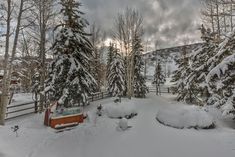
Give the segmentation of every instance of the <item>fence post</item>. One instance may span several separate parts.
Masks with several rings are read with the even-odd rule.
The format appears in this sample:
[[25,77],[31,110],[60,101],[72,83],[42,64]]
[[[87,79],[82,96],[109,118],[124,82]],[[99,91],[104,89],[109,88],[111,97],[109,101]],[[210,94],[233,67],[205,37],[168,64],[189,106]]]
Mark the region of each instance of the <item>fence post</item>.
[[170,88],[168,86],[167,90],[168,88],[168,93],[170,93]]
[[37,93],[35,93],[35,97],[34,106],[35,110],[34,108],[36,114],[38,111],[38,97]]
[[35,113],[39,112],[38,111],[38,107],[37,103],[38,105],[37,99],[34,103]]
[[158,95],[159,94],[157,82],[156,84],[156,95]]
[[9,100],[8,104],[10,104],[12,100],[14,92],[12,92],[11,91]]
[[102,96],[102,100],[104,96],[103,97],[103,92],[101,92]]
[[161,86],[159,84],[159,92],[158,90],[160,96],[161,94]]

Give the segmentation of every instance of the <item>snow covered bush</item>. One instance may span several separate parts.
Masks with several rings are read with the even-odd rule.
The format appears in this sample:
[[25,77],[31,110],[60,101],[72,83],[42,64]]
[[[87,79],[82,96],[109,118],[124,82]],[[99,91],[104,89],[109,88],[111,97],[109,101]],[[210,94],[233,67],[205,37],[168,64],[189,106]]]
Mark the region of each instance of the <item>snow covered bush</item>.
[[181,129],[185,128],[206,129],[214,128],[215,127],[215,123],[212,116],[207,113],[206,111],[201,108],[197,106],[186,106],[183,108],[179,108],[172,110],[168,108],[166,109],[161,109],[157,112],[156,119],[161,123],[168,126]]
[[125,118],[123,118],[119,120],[118,127],[123,130],[123,131],[128,129],[128,120]]
[[125,117],[125,118],[129,119],[136,115],[137,115],[137,111],[135,105],[131,103],[123,102],[121,103],[114,103],[106,104],[104,107],[104,111],[108,117],[113,118],[121,118]]

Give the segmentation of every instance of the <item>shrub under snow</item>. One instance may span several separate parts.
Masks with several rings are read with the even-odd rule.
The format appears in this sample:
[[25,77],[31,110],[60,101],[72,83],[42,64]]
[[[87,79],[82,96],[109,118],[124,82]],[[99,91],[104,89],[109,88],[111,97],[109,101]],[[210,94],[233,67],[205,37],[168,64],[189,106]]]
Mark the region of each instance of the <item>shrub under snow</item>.
[[104,110],[108,117],[113,118],[122,118],[124,117],[128,119],[136,115],[137,115],[137,113],[135,105],[131,103],[123,102],[121,103],[111,103],[104,106]]
[[118,127],[123,130],[129,129],[128,128],[128,120],[125,118],[123,118],[119,120]]
[[180,129],[187,128],[192,128],[199,129],[197,128],[206,129],[214,128],[215,126],[215,124],[212,116],[210,115],[204,110],[197,106],[186,106],[183,108],[175,109],[177,108],[169,109],[160,109],[157,114],[156,119],[161,123],[165,125]]

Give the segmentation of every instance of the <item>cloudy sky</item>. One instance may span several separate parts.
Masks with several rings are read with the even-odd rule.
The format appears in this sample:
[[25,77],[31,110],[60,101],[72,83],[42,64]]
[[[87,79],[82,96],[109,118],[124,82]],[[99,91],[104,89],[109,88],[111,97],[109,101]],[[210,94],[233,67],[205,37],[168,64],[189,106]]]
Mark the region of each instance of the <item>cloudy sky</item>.
[[113,25],[114,19],[118,13],[123,11],[127,7],[134,8],[138,10],[142,15],[144,20],[144,25],[145,33],[144,38],[145,42],[149,39],[149,49],[153,48],[154,43],[157,41],[160,48],[182,45],[184,43],[191,43],[200,41],[200,32],[197,30],[201,23],[200,18],[200,0],[82,0],[83,8],[90,23],[95,22],[100,25],[102,29],[108,32],[112,29]]

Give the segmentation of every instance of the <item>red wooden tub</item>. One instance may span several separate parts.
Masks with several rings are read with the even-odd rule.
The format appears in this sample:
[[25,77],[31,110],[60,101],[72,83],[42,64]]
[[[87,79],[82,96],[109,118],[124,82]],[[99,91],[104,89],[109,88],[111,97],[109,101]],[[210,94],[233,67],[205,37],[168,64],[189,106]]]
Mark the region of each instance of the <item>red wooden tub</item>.
[[84,123],[83,122],[84,117],[82,113],[78,114],[75,114],[63,116],[51,117],[50,120],[50,125],[51,127],[56,129],[57,128],[65,127],[67,126],[76,125],[80,123]]
[[[80,123],[83,123],[84,116],[83,113],[82,108],[78,107],[67,108],[57,109],[56,110],[57,102],[56,102],[51,104],[49,108],[45,111],[44,124],[47,126],[49,126],[56,129],[57,128],[62,128],[73,125],[76,125]],[[53,108],[54,106],[54,110]]]

